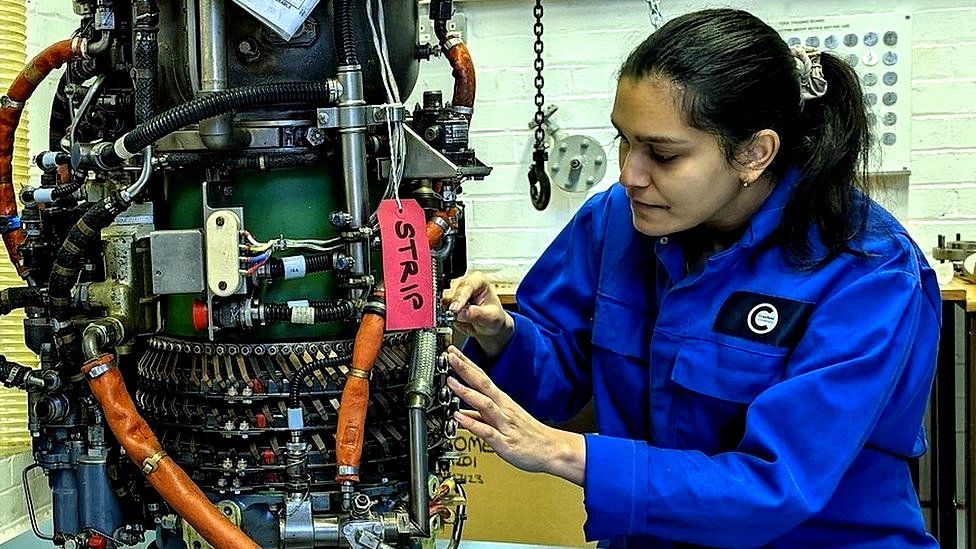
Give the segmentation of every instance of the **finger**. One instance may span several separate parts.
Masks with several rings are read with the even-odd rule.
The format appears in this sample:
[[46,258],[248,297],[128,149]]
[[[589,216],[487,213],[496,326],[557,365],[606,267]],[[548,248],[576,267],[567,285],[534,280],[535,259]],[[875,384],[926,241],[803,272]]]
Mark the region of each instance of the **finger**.
[[460,426],[467,430],[490,445],[497,439],[499,434],[494,428],[487,424],[457,411],[454,416]]
[[456,378],[448,377],[447,383],[451,391],[469,405],[479,412],[483,421],[500,430],[503,425],[507,424],[507,419],[500,409],[492,399],[487,396],[461,384]]
[[481,413],[476,410],[467,409],[463,409],[458,411],[459,412],[472,418],[480,421],[484,422]]
[[449,308],[451,312],[456,314],[460,310],[467,305],[474,290],[468,278],[464,278],[454,290]]
[[455,347],[448,350],[448,363],[466,385],[476,391],[488,397],[494,401],[498,401],[500,392],[484,371],[468,359]]

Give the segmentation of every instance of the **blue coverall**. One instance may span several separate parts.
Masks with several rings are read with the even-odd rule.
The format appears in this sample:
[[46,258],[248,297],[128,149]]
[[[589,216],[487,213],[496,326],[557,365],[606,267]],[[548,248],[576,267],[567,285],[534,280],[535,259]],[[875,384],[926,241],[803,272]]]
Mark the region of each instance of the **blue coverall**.
[[688,275],[680,234],[651,238],[635,231],[625,191],[619,184],[587,201],[518,287],[514,335],[497,359],[488,359],[475,342],[467,344],[466,353],[489,371],[494,381],[537,418],[561,420],[576,414],[592,397],[599,434],[586,435],[585,507],[587,540],[610,540],[611,547],[926,548],[938,545],[926,532],[907,462],[927,449],[921,424],[934,373],[940,322],[940,292],[933,272],[905,229],[885,210],[871,201],[866,231],[856,244],[868,257],[843,254],[814,272],[798,270],[787,263],[784,250],[770,239],[797,178],[794,170],[781,180],[737,243],[707,259],[703,269]]

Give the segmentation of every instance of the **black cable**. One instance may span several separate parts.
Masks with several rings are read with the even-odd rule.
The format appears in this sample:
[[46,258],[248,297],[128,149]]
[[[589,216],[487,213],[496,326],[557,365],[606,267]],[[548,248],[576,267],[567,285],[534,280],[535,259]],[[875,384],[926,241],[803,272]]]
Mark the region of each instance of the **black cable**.
[[[355,308],[352,302],[347,300],[339,300],[335,301],[313,301],[308,304],[315,310],[314,317],[315,324],[337,321],[347,319],[353,316]],[[291,321],[291,316],[292,306],[286,304],[264,303],[264,320],[268,322],[287,322]]]
[[301,388],[306,378],[318,370],[350,363],[352,358],[351,354],[343,356],[330,357],[307,364],[293,374],[289,381],[289,408],[295,409],[300,407],[300,396]]
[[[190,124],[197,123],[205,119],[239,109],[270,105],[292,104],[299,103],[303,104],[322,105],[333,103],[336,99],[339,91],[332,81],[324,82],[286,82],[240,87],[216,92],[199,97],[155,116],[126,134],[121,138],[125,151],[134,154],[160,139]],[[100,151],[100,161],[104,166],[113,167],[120,165],[123,160],[113,147],[106,147]]]
[[359,66],[358,54],[356,48],[356,39],[351,6],[349,0],[335,0],[334,4],[334,34],[338,64],[340,66]]

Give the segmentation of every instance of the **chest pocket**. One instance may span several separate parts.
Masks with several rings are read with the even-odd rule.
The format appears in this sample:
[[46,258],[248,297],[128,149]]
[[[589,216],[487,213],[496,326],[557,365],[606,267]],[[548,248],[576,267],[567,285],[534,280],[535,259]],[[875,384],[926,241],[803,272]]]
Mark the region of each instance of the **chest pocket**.
[[614,299],[598,294],[593,324],[592,337],[593,345],[606,351],[647,362],[649,356],[650,324],[649,312],[644,308],[622,303]]
[[671,413],[674,441],[678,446],[710,453],[732,450],[738,445],[744,433],[746,409],[760,393],[779,382],[783,377],[788,349],[774,349],[769,352],[753,351],[701,339],[685,339],[678,352],[669,378],[675,385]]

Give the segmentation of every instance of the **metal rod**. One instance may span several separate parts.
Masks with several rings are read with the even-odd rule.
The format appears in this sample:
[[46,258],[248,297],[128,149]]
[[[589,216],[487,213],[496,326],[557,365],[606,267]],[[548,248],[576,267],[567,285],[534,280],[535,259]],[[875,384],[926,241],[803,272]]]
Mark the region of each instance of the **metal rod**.
[[428,485],[427,434],[425,411],[422,407],[413,407],[408,410],[409,418],[411,493],[410,503],[411,519],[417,528],[420,535],[427,538],[430,534],[429,491]]
[[[225,0],[200,0],[199,22],[200,62],[200,94],[204,94],[226,90],[228,86],[227,64]],[[233,122],[234,124],[234,113],[226,113],[221,115],[201,121],[198,131],[204,144],[210,149],[219,150],[232,148],[235,144]]]
[[[340,123],[344,184],[347,212],[352,216],[351,228],[357,229],[363,226],[368,220],[369,197],[367,188],[365,103],[361,68],[357,66],[340,66],[337,73],[343,92],[338,104]],[[358,242],[350,244],[350,254],[356,262],[352,270],[354,275],[369,274],[369,242]]]

